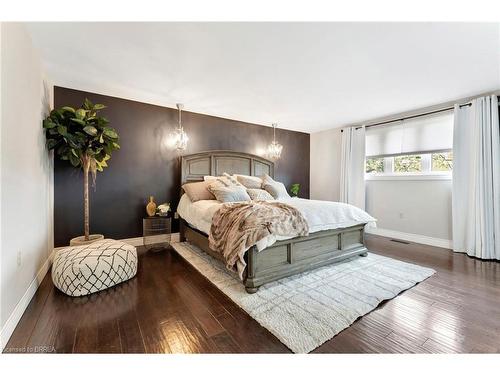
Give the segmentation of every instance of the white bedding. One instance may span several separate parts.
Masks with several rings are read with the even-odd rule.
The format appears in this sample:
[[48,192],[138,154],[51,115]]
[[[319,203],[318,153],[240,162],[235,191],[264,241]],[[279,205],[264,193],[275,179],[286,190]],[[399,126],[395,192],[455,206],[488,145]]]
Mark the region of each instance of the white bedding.
[[[324,230],[349,227],[360,224],[367,224],[374,227],[376,220],[364,211],[354,206],[348,204],[336,202],[304,199],[292,198],[279,200],[296,208],[303,214],[309,225],[309,232],[312,233]],[[192,226],[208,235],[210,231],[211,224],[213,216],[222,203],[216,200],[203,200],[192,203],[185,193],[181,198],[177,210],[178,214]],[[270,236],[256,244],[259,251],[272,244],[276,241],[286,239],[291,237]]]

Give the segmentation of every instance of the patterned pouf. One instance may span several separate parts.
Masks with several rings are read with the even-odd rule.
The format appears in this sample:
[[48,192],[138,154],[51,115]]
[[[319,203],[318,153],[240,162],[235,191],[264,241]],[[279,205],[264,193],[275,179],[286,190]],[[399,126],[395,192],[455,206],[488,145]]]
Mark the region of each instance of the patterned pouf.
[[104,239],[87,245],[68,247],[59,250],[55,255],[52,270],[52,279],[55,286],[64,293],[71,296],[83,296],[112,287],[135,276],[137,269],[137,252],[135,247],[126,243],[110,239]]

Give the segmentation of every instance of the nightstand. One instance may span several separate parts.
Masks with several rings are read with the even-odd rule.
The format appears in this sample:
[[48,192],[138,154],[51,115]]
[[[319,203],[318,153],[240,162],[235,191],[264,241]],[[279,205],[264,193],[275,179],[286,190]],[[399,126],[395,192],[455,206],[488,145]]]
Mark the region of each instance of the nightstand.
[[171,217],[159,216],[155,216],[151,217],[147,217],[143,218],[143,243],[146,249],[154,251],[160,251],[169,247],[170,246],[171,232]]

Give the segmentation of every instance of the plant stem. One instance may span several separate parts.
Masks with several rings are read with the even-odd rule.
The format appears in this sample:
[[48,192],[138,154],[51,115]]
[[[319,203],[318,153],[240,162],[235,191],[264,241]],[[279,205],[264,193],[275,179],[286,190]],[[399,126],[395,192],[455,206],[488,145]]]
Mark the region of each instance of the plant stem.
[[84,232],[85,240],[88,241],[90,232],[89,227],[89,186],[88,181],[90,165],[89,157],[86,154],[83,159],[84,181]]

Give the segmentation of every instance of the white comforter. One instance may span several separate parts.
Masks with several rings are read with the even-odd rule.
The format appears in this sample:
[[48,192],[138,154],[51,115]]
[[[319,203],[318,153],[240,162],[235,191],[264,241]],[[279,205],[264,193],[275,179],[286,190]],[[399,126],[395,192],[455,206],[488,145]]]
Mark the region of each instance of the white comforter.
[[[360,224],[367,224],[374,227],[377,220],[364,211],[354,206],[344,203],[296,198],[279,200],[296,208],[303,214],[308,223],[310,233],[332,229],[349,227]],[[213,215],[222,203],[215,200],[203,200],[192,203],[185,193],[181,198],[177,210],[178,214],[186,221],[197,229],[209,235]],[[272,244],[276,241],[285,239],[291,237],[270,236],[256,244],[259,251]]]

